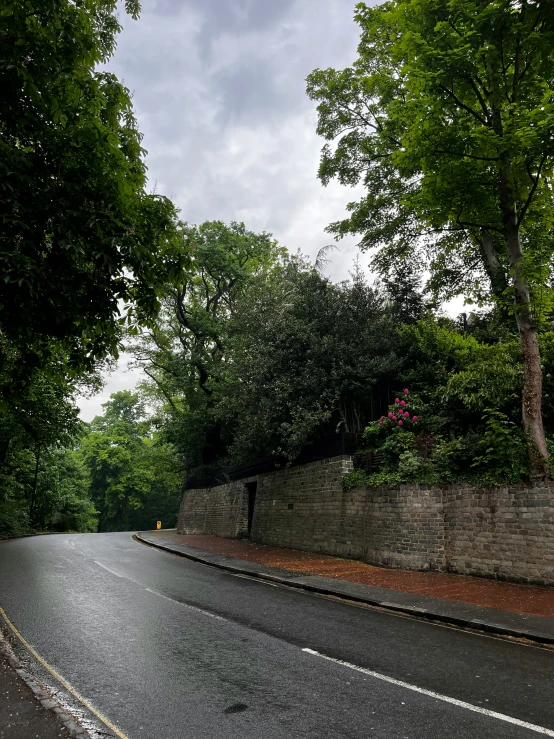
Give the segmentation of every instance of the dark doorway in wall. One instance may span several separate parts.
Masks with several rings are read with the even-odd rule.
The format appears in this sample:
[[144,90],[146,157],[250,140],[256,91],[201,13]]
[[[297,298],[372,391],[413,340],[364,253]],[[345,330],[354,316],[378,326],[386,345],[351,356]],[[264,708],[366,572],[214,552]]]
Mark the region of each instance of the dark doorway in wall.
[[251,533],[254,512],[256,496],[257,486],[257,481],[253,481],[255,482],[246,483],[246,487],[248,494],[248,526],[247,533],[249,537]]

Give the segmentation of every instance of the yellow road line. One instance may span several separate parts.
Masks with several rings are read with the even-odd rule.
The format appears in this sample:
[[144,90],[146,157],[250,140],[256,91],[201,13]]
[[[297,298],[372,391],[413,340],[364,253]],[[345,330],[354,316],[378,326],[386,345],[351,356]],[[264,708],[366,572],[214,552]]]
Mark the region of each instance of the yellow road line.
[[52,667],[48,664],[24,638],[7,616],[4,610],[0,606],[0,615],[3,619],[9,628],[24,646],[45,668],[67,691],[83,705],[106,726],[120,739],[130,739],[126,735],[105,716],[99,710],[94,707],[77,691]]

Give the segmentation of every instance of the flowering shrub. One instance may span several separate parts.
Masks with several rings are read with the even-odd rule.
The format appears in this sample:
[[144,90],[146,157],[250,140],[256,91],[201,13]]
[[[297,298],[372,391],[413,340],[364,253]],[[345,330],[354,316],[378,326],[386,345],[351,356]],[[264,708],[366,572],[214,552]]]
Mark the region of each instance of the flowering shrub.
[[372,467],[365,472],[357,470],[351,481],[345,478],[345,487],[362,484],[376,486],[384,484],[417,483],[432,484],[471,481],[492,485],[519,480],[525,474],[526,462],[524,439],[522,429],[500,412],[489,409],[478,416],[478,428],[467,430],[459,426],[446,397],[439,413],[406,388],[389,408],[388,413],[367,426],[364,433],[367,448],[371,453]]
[[391,405],[387,416],[381,416],[380,420],[376,423],[380,427],[402,426],[408,421],[415,423],[419,420],[417,415],[411,415],[407,406],[407,401],[409,393],[409,389],[405,388],[403,392],[404,392],[405,399],[395,398],[394,405]]

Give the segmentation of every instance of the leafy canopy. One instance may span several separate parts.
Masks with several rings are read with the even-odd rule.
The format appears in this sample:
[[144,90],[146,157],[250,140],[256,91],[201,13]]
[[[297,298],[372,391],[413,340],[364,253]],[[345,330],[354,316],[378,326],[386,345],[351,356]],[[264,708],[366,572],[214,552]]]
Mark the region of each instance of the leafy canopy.
[[374,264],[384,272],[403,259],[413,263],[424,257],[431,271],[430,287],[445,297],[461,293],[483,301],[490,293],[486,282],[500,300],[508,286],[509,267],[506,246],[506,210],[515,206],[522,231],[527,279],[534,291],[535,309],[550,310],[548,279],[554,244],[551,234],[554,216],[552,182],[554,103],[552,92],[554,84],[554,15],[550,2],[503,0],[493,3],[476,0],[393,0],[372,8],[359,2],[355,16],[362,32],[357,61],[347,70],[315,70],[308,78],[308,95],[318,103],[318,133],[328,141],[322,152],[319,176],[325,185],[334,178],[346,185],[363,184],[367,193],[360,200],[349,204],[350,217],[328,226],[333,234],[360,233],[362,249],[379,248]]
[[181,451],[183,460],[188,468],[211,463],[225,451],[222,425],[215,415],[219,386],[224,379],[229,358],[229,346],[232,317],[240,308],[242,298],[258,283],[269,279],[272,267],[282,256],[283,251],[269,234],[252,232],[242,223],[225,224],[219,221],[209,221],[200,225],[184,224],[179,231],[185,250],[191,253],[191,269],[186,271],[180,281],[168,286],[163,302],[163,309],[156,327],[144,332],[131,346],[137,365],[143,368],[152,382],[151,392],[167,405],[166,433]]
[[138,395],[129,391],[120,391],[112,395],[107,403],[103,404],[104,413],[93,420],[90,433],[83,440],[80,450],[80,456],[90,474],[90,496],[99,512],[99,530],[105,531],[153,528],[156,520],[162,520],[167,527],[175,523],[179,505],[180,489],[182,481],[182,469],[173,447],[163,441],[153,427],[152,420],[146,416],[143,403]]
[[[168,199],[146,193],[146,176],[141,139],[133,113],[130,94],[112,73],[97,70],[97,65],[110,59],[119,29],[115,0],[6,0],[0,14],[0,220],[0,331],[22,348],[22,360],[34,366],[48,363],[53,340],[62,343],[68,354],[68,369],[91,365],[96,358],[117,353],[121,321],[119,307],[126,304],[137,319],[144,322],[157,313],[160,287],[179,271],[185,258],[175,236],[176,210]],[[138,13],[138,3],[130,1],[125,5],[134,18]]]
[[372,416],[373,393],[383,380],[398,370],[401,364],[396,351],[395,322],[383,293],[367,285],[360,271],[355,272],[351,281],[335,285],[300,258],[290,258],[274,268],[270,280],[257,286],[245,296],[231,322],[233,339],[219,411],[232,429],[231,456],[236,463],[255,457],[279,452],[292,461],[304,445],[337,432],[360,432]]

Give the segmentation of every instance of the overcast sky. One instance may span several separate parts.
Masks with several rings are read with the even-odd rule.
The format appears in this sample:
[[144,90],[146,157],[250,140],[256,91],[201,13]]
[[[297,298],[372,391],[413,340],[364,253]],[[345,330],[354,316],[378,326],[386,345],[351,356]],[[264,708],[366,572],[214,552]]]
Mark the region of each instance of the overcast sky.
[[[305,95],[305,78],[315,67],[346,67],[355,59],[359,33],[353,18],[355,1],[343,0],[143,0],[142,14],[137,22],[121,13],[122,30],[116,52],[108,66],[133,93],[135,111],[144,139],[151,187],[171,198],[180,207],[182,219],[195,223],[216,219],[244,221],[250,230],[270,232],[293,253],[299,249],[314,259],[320,248],[334,241],[324,230],[326,224],[343,216],[346,202],[356,197],[353,191],[333,183],[324,189],[316,176],[322,140],[316,136],[316,107]],[[115,390],[133,387],[140,374],[125,372],[123,366],[110,376],[102,394],[79,402],[85,421],[101,412],[101,406]],[[342,240],[326,270],[333,280],[346,279],[358,252],[354,239]],[[362,255],[361,263],[366,266],[368,258]]]

